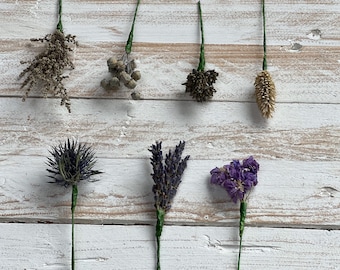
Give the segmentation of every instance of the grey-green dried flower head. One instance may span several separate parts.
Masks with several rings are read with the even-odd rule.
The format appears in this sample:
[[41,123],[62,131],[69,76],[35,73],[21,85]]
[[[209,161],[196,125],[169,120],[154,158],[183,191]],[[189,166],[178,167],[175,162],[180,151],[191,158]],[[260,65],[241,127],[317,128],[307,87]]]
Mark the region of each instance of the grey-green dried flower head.
[[263,117],[268,118],[272,117],[273,111],[274,113],[275,107],[276,91],[274,83],[271,77],[269,72],[267,70],[263,70],[262,72],[257,75],[255,82],[255,90],[256,100],[258,107],[262,113]]
[[80,181],[85,180],[90,180],[91,176],[102,173],[97,170],[92,170],[96,162],[93,151],[90,147],[85,144],[72,140],[68,139],[64,144],[61,143],[50,151],[52,158],[48,158],[47,164],[49,167],[48,172],[52,174],[50,177],[54,179],[56,183],[62,185],[66,187],[70,185],[77,185]]
[[[134,14],[133,20],[127,42],[125,46],[125,52],[119,61],[114,57],[109,58],[107,61],[109,71],[112,75],[114,77],[118,78],[124,85],[126,87],[130,89],[134,89],[137,85],[136,81],[141,78],[140,72],[135,71],[136,67],[137,67],[134,59],[130,59],[129,56],[132,50],[133,41],[134,33],[134,28],[138,10],[138,8],[141,0],[137,0],[136,6]],[[107,90],[117,90],[117,87],[112,87],[108,84],[101,82],[102,87]]]
[[41,90],[45,97],[49,94],[53,96],[59,96],[61,99],[61,105],[65,105],[70,113],[70,100],[66,89],[63,84],[63,79],[67,77],[63,75],[65,69],[68,68],[73,69],[74,67],[70,56],[70,52],[76,44],[75,36],[69,35],[65,36],[60,30],[56,30],[53,34],[50,34],[41,39],[31,39],[31,41],[39,41],[45,44],[45,49],[32,60],[27,62],[21,62],[26,63],[30,65],[20,73],[19,78],[20,79],[25,77],[20,89],[25,89],[25,93],[23,97],[24,102],[30,91],[35,88],[41,89]]
[[112,76],[112,77],[115,81],[118,80],[115,84],[107,83],[105,82],[110,81],[105,79],[101,82],[101,86],[107,90],[117,90],[120,86],[120,82],[130,89],[134,89],[137,85],[136,81],[137,81],[142,77],[139,71],[135,70],[137,67],[134,59],[129,60],[129,54],[125,53],[118,61],[116,57],[110,57],[107,61],[108,69]]
[[210,70],[206,71],[193,69],[193,70],[187,77],[187,82],[182,85],[186,85],[186,92],[189,92],[190,96],[191,96],[199,102],[202,102],[212,98],[214,93],[216,91],[213,86],[213,83],[215,83],[218,75],[218,73],[213,70]]
[[138,91],[133,91],[131,94],[131,98],[134,100],[138,100],[142,99],[142,96],[140,92]]

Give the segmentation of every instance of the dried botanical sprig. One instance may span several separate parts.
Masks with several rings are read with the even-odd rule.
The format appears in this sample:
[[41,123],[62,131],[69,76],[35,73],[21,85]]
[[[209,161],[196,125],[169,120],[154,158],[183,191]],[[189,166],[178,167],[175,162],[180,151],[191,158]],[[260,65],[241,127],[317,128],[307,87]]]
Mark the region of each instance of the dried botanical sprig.
[[63,75],[65,68],[73,69],[74,65],[71,59],[70,53],[76,44],[75,36],[70,35],[64,36],[61,18],[62,14],[62,0],[59,0],[59,20],[56,29],[53,34],[48,34],[43,38],[35,39],[31,39],[31,41],[39,41],[46,44],[44,50],[32,60],[27,62],[21,61],[22,65],[27,63],[30,65],[20,73],[19,79],[25,78],[20,89],[25,89],[25,93],[22,99],[24,102],[32,89],[37,88],[41,90],[46,98],[49,93],[53,96],[59,96],[61,99],[61,105],[65,105],[69,112],[71,112],[70,105],[71,105],[67,90],[64,86],[63,81],[67,76]]
[[213,86],[217,79],[218,73],[213,70],[204,71],[205,67],[205,60],[204,39],[204,35],[202,14],[201,5],[199,0],[198,4],[200,23],[201,36],[200,59],[199,64],[197,70],[195,69],[190,73],[188,74],[186,83],[182,84],[186,86],[186,92],[188,92],[192,98],[196,99],[196,101],[201,102],[211,99],[216,91]]
[[275,109],[275,103],[276,93],[275,86],[270,74],[267,70],[262,70],[264,71],[260,72],[256,78],[255,83],[255,90],[256,100],[259,108],[262,114],[265,118],[269,118],[273,116],[272,115]]
[[206,101],[211,98],[213,97],[213,95],[216,91],[213,86],[213,83],[215,83],[218,75],[218,73],[213,70],[209,70],[204,72],[203,70],[197,70],[193,69],[193,71],[187,75],[187,82],[183,84],[186,85],[186,92],[189,92],[193,99],[194,98],[196,101],[201,102]]
[[137,66],[134,59],[130,60],[128,54],[124,54],[122,58],[118,61],[116,57],[111,57],[107,60],[108,70],[112,74],[112,78],[108,79],[104,79],[100,82],[102,87],[108,90],[118,90],[120,86],[120,83],[123,83],[126,87],[130,89],[134,89],[137,85],[137,81],[141,78],[141,74],[139,70],[135,70]]
[[71,260],[72,270],[75,268],[74,243],[74,214],[76,206],[78,193],[78,183],[83,180],[87,180],[90,181],[91,176],[103,173],[97,170],[93,170],[96,161],[91,147],[73,140],[71,141],[68,139],[64,144],[60,144],[52,148],[50,152],[53,158],[48,158],[47,164],[49,167],[48,172],[52,174],[50,177],[55,180],[49,183],[56,183],[67,187],[71,185],[72,187],[72,202],[71,206],[72,218],[72,256]]
[[[134,16],[129,35],[125,48],[125,52],[121,58],[111,57],[107,60],[108,69],[112,76],[110,79],[103,79],[101,82],[101,86],[107,90],[118,90],[120,87],[120,83],[123,83],[126,88],[133,89],[137,86],[137,81],[141,79],[141,75],[140,71],[136,70],[137,66],[135,60],[130,58],[130,54],[132,50],[133,39],[134,33],[134,28],[140,0],[137,0]],[[131,95],[133,99],[140,99],[140,95],[138,91],[134,91]]]
[[160,263],[160,239],[164,223],[164,219],[166,212],[170,210],[172,201],[176,194],[178,187],[181,182],[181,178],[184,171],[187,166],[187,162],[190,156],[186,156],[183,160],[181,156],[185,146],[185,141],[181,142],[176,146],[174,152],[170,151],[165,157],[165,161],[163,163],[162,142],[156,142],[156,144],[151,146],[149,150],[152,154],[151,163],[153,170],[152,176],[154,183],[152,190],[154,194],[156,212],[157,216],[156,232],[157,248],[157,270],[161,270]]
[[242,165],[239,160],[234,160],[229,164],[225,165],[221,168],[216,168],[210,171],[211,177],[210,182],[213,184],[219,185],[227,191],[234,203],[240,202],[240,211],[239,234],[240,240],[239,245],[238,266],[238,270],[240,269],[240,264],[242,244],[242,240],[245,224],[246,213],[247,207],[247,199],[246,194],[248,194],[258,182],[257,179],[257,173],[259,169],[259,165],[255,159],[251,156],[245,160],[244,159]]
[[263,59],[262,70],[257,76],[255,82],[255,93],[257,105],[263,116],[263,117],[268,118],[272,117],[272,115],[275,109],[276,92],[275,85],[272,79],[270,74],[267,70],[267,65],[266,42],[266,32],[265,9],[265,0],[262,0],[262,8],[263,30]]

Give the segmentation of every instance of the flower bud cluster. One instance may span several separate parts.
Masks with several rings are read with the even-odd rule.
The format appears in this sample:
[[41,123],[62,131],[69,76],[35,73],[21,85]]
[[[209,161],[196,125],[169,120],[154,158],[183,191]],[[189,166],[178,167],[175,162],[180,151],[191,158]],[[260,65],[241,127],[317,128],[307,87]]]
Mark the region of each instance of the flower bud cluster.
[[108,70],[112,75],[112,79],[104,79],[100,82],[102,87],[108,90],[115,90],[119,89],[121,83],[123,83],[127,88],[132,89],[136,88],[137,82],[141,77],[140,71],[135,70],[137,66],[134,59],[130,60],[128,59],[128,55],[124,55],[122,59],[118,60],[116,57],[112,57],[107,60]]
[[189,92],[193,99],[197,99],[195,100],[199,102],[207,101],[207,100],[212,98],[214,93],[216,91],[213,86],[213,85],[216,81],[218,74],[218,73],[213,70],[204,71],[193,69],[193,70],[187,77],[187,82],[182,84],[186,86],[186,92]]
[[249,192],[258,183],[257,178],[257,173],[259,169],[259,165],[255,159],[251,155],[249,158],[245,159],[242,164],[239,160],[234,160],[228,164],[224,165],[222,168],[215,168],[210,172],[211,176],[211,183],[218,185],[225,189],[235,204],[238,200],[242,202],[245,200],[245,194]]

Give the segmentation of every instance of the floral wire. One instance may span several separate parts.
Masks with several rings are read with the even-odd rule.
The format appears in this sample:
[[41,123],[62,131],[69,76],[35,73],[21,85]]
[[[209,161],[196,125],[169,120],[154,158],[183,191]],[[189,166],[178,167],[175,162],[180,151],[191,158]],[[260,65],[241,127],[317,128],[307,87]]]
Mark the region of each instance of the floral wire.
[[197,70],[200,71],[204,71],[205,65],[205,59],[204,42],[204,34],[203,23],[202,14],[201,5],[200,1],[198,1],[198,5],[199,13],[200,23],[201,39],[200,56],[200,60],[199,65]]
[[263,59],[263,63],[262,68],[263,70],[267,70],[267,58],[266,47],[266,28],[265,11],[265,0],[262,0],[262,11],[263,27],[263,54],[264,52]]
[[245,222],[247,206],[247,202],[245,201],[241,201],[240,208],[240,213],[239,230],[239,238],[240,236],[239,242],[239,246],[238,263],[238,268],[236,269],[240,270],[241,255],[242,247],[243,234],[245,226]]
[[165,210],[161,209],[157,209],[157,216],[156,233],[157,251],[157,270],[159,270],[161,269],[160,262],[160,246],[161,240],[160,242],[163,227],[164,225],[165,214]]
[[59,19],[58,20],[57,29],[62,32],[63,32],[62,17],[62,0],[59,0],[58,15]]
[[129,35],[125,48],[125,52],[128,54],[130,54],[132,49],[132,45],[133,39],[135,22],[138,9],[140,2],[140,0],[137,0],[136,8],[135,9],[133,21]]
[[72,217],[72,260],[71,258],[72,266],[72,270],[76,269],[75,268],[75,253],[74,236],[74,214],[77,202],[78,190],[78,189],[76,184],[72,186],[72,203],[71,207]]

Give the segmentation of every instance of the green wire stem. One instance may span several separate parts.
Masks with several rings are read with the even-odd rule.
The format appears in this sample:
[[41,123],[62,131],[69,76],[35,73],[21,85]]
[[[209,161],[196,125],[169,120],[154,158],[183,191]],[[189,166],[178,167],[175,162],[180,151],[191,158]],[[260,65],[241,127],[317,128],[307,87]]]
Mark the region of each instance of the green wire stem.
[[62,0],[59,0],[58,11],[58,19],[57,30],[60,30],[58,31],[63,32],[62,17]]
[[267,62],[266,45],[266,26],[265,9],[265,0],[262,0],[262,11],[263,27],[263,49],[264,53],[263,58],[263,63],[262,68],[263,70],[267,70]]
[[161,270],[160,261],[160,239],[162,232],[162,231],[164,224],[165,211],[162,209],[158,209],[157,207],[157,218],[156,231],[157,249],[157,270]]
[[133,40],[134,30],[135,22],[138,9],[140,2],[140,0],[137,1],[136,9],[135,9],[133,21],[129,35],[125,48],[125,52],[128,54],[130,54],[131,53]]
[[239,238],[240,236],[239,247],[238,264],[238,268],[236,269],[240,270],[240,262],[241,258],[242,242],[243,234],[245,226],[245,220],[246,216],[247,204],[245,201],[241,201],[240,208],[240,215],[239,232]]
[[76,269],[75,268],[75,257],[74,240],[74,214],[76,206],[78,193],[78,189],[76,184],[75,183],[72,187],[72,203],[71,207],[72,215],[72,260],[71,258],[72,270]]
[[200,59],[197,71],[204,71],[205,65],[205,59],[204,42],[204,37],[203,22],[202,15],[201,4],[199,0],[198,5],[200,21],[201,40],[200,55]]

